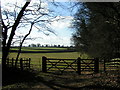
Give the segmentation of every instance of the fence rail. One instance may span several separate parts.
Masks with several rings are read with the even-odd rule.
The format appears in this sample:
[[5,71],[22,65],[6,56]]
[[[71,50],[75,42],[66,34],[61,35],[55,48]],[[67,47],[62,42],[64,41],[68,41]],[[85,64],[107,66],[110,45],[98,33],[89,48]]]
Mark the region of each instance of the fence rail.
[[104,61],[104,69],[105,73],[107,71],[113,70],[120,69],[120,58],[115,58],[117,59],[112,59],[109,61],[107,63],[105,59]]
[[[69,71],[74,71],[78,73],[79,74],[81,74],[81,72],[86,71],[90,71],[91,70],[96,73],[100,72],[99,71],[99,59],[95,58],[96,59],[83,59],[79,58],[75,59],[62,59],[48,58],[44,56],[42,58],[42,71],[45,72],[56,71],[60,71],[62,73],[67,69]],[[91,62],[88,62],[89,61]]]
[[[30,66],[31,60],[31,58],[20,58],[17,63],[17,67],[15,68],[20,68],[22,70],[26,69],[30,69],[31,64]],[[7,62],[6,63],[8,67],[15,67],[16,58],[10,58],[12,59],[8,58],[7,57]]]
[[[105,71],[116,70],[120,69],[120,58],[108,60],[104,60],[100,62],[99,63],[99,59],[98,58],[90,59],[83,59],[79,58],[73,59],[58,59],[52,58],[42,57],[42,63],[37,64],[33,63],[35,64],[31,64],[31,58],[20,58],[17,63],[17,68],[20,68],[21,70],[33,68],[33,69],[38,70],[41,68],[43,72],[51,72],[55,71],[60,72],[62,73],[68,71],[66,72],[70,71],[75,72],[79,74],[81,74],[85,72],[85,73],[87,72],[94,73],[98,73],[100,71]],[[15,67],[15,64],[16,58],[8,58],[6,63],[8,67]],[[42,69],[41,67],[42,65]]]

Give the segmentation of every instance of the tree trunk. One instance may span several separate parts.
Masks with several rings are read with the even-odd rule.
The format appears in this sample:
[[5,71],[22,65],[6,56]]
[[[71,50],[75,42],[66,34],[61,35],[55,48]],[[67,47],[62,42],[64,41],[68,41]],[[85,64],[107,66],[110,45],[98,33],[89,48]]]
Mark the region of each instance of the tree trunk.
[[11,44],[12,41],[15,34],[15,32],[17,28],[17,26],[18,26],[21,19],[25,10],[30,3],[31,2],[26,2],[25,4],[18,15],[16,20],[15,21],[14,26],[13,24],[12,29],[9,39],[8,37],[8,41],[6,44],[7,36],[7,32],[8,30],[7,25],[6,27],[3,21],[2,20],[2,24],[4,29],[2,32],[3,32],[3,38],[2,45],[3,43],[2,54],[2,65],[3,63],[2,67],[6,67],[6,60],[9,53],[10,48]]
[[3,50],[2,48],[2,66],[3,68],[6,67],[6,61],[8,54],[7,50],[5,49]]
[[35,23],[31,23],[31,26],[29,31],[25,36],[20,44],[19,50],[16,58],[15,67],[17,67],[17,63],[19,58],[20,52],[21,54],[21,49],[24,42],[27,37],[28,36],[29,36],[32,30],[32,28],[34,24]]
[[2,35],[3,39],[2,44],[2,67],[5,67],[6,65],[6,59],[8,55],[8,51],[6,45],[7,35],[8,29],[6,25],[4,23],[2,19],[1,18],[2,24]]

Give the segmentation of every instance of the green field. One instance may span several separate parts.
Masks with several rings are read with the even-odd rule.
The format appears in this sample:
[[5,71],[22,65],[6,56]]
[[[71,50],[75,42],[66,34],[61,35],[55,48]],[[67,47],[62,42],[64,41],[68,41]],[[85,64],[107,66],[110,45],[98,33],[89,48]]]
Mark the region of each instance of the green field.
[[[57,52],[59,53],[22,53],[20,54],[20,58],[31,58],[31,65],[34,67],[39,69],[40,68],[41,70],[41,66],[42,56],[45,56],[49,58],[56,58],[60,59],[58,58],[63,59],[77,59],[80,55],[80,53],[76,52],[61,52],[63,53],[59,52],[61,53]],[[61,50],[67,50],[67,48],[53,48],[39,47],[40,48],[36,47],[31,47],[33,48],[29,47],[23,47],[22,50],[29,51],[34,51],[32,50],[37,51],[39,51],[44,50],[42,51],[47,50],[47,51],[54,50],[52,51],[56,50],[58,51]],[[18,53],[10,53],[9,56],[9,58],[16,58],[17,54]],[[12,50],[16,50],[19,48],[12,48]],[[86,57],[86,55],[83,55],[83,57]]]
[[[32,51],[34,52],[32,53],[27,52],[29,53],[22,53],[20,54],[20,58],[31,58],[31,67],[36,69],[41,70],[42,62],[42,57],[44,56],[48,58],[65,59],[77,59],[78,57],[85,58],[89,58],[87,57],[89,56],[85,55],[80,56],[80,53],[76,52],[58,52],[62,50],[66,50],[69,48],[57,48],[51,47],[53,48],[47,47],[23,47],[22,50],[25,51]],[[44,51],[42,52],[47,51],[49,52],[50,51],[59,51],[56,53],[52,52],[54,53],[35,53],[34,51]],[[13,54],[13,52],[9,54],[9,58],[16,58],[17,54],[17,51],[16,53],[14,52]],[[18,48],[13,48],[10,50],[18,50]],[[110,64],[112,64],[112,62],[107,63]],[[112,66],[110,65],[105,65],[108,66]],[[102,66],[103,68],[103,65],[99,65]],[[114,64],[113,66],[115,66]]]
[[[59,49],[59,51],[63,50],[67,50],[69,48],[62,48],[50,47],[22,47],[22,49],[20,50],[25,51],[58,51]],[[16,47],[15,48],[11,48],[11,50],[18,50],[20,48]]]

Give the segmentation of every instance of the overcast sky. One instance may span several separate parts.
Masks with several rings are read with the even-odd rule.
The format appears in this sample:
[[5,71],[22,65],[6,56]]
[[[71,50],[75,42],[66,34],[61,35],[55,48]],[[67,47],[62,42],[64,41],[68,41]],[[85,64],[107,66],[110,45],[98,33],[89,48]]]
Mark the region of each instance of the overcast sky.
[[[55,45],[62,45],[69,46],[71,45],[71,41],[70,39],[74,30],[73,30],[70,28],[69,28],[71,25],[72,20],[73,22],[73,17],[71,14],[70,10],[66,9],[67,8],[56,7],[53,5],[52,5],[48,2],[44,2],[42,5],[42,6],[47,8],[50,9],[54,10],[54,11],[58,17],[55,18],[64,17],[65,19],[57,21],[52,22],[50,28],[51,26],[52,30],[56,33],[55,34],[51,33],[48,34],[50,35],[45,35],[44,33],[40,32],[37,30],[36,31],[34,27],[32,31],[32,32],[29,37],[34,38],[36,39],[33,40],[26,40],[24,44],[25,45],[32,44],[36,44],[38,43],[42,45],[48,44],[51,45],[57,44]],[[12,12],[13,8],[9,8],[7,4],[8,3],[12,3],[18,1],[18,0],[1,0],[2,7],[3,7],[9,10],[10,12],[11,10]],[[19,30],[15,33],[18,35],[25,35],[23,34],[27,33],[27,29],[29,28],[23,28]],[[19,0],[19,5],[22,5],[20,6],[24,5],[25,1],[26,0]],[[64,2],[59,2],[66,7],[70,7],[68,6],[69,4],[65,2]],[[31,0],[35,2],[37,0]],[[74,12],[76,11],[72,12],[73,15]],[[16,44],[17,46],[17,43]]]

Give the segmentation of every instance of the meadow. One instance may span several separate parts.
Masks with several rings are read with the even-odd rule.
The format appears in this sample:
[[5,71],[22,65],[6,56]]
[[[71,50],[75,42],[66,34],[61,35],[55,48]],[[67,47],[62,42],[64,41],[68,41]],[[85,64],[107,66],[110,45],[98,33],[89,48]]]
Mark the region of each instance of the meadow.
[[[63,48],[49,47],[24,47],[23,46],[22,51],[33,51],[33,53],[28,53],[30,52],[26,53],[21,53],[19,58],[31,58],[31,66],[37,69],[41,70],[41,65],[42,57],[44,56],[50,58],[66,59],[78,59],[76,58],[80,57],[80,53],[76,52],[69,52],[68,48]],[[12,52],[9,54],[9,58],[16,58],[17,54],[17,52]],[[44,52],[48,51],[48,53],[35,53],[35,51],[41,51],[43,52],[46,51]],[[18,50],[18,48],[11,48],[11,50]],[[82,57],[87,57],[87,55],[83,55]],[[49,51],[53,51],[52,53],[49,53]],[[55,52],[54,54],[54,50],[55,51],[57,51],[57,53]],[[63,51],[64,52],[59,52],[59,51]]]
[[[67,50],[69,48],[63,48],[51,47],[22,47],[22,49],[20,50],[25,51],[54,51]],[[12,47],[11,50],[18,50],[20,48],[18,47]]]
[[[89,56],[85,54],[80,55],[82,54],[78,52],[75,52],[73,49],[67,48],[60,47],[62,48],[54,47],[22,47],[22,51],[26,51],[25,53],[21,53],[19,57],[20,58],[31,58],[31,68],[36,69],[40,71],[41,71],[42,65],[42,57],[44,56],[48,58],[64,59],[77,59],[78,57],[82,58],[86,59],[84,58],[89,58]],[[16,58],[17,54],[18,47],[15,47],[10,49],[16,51],[14,52],[10,52],[9,57],[10,58]],[[114,67],[115,66],[114,64],[115,62],[107,62],[106,65],[108,70],[109,69],[113,68],[113,69],[115,68],[111,67],[108,66],[112,66],[112,63]],[[101,63],[100,66],[100,70],[104,71],[103,70],[103,63]],[[117,63],[120,63],[120,62],[116,62]],[[72,52],[70,51],[73,50]],[[37,54],[36,52],[37,50]]]

